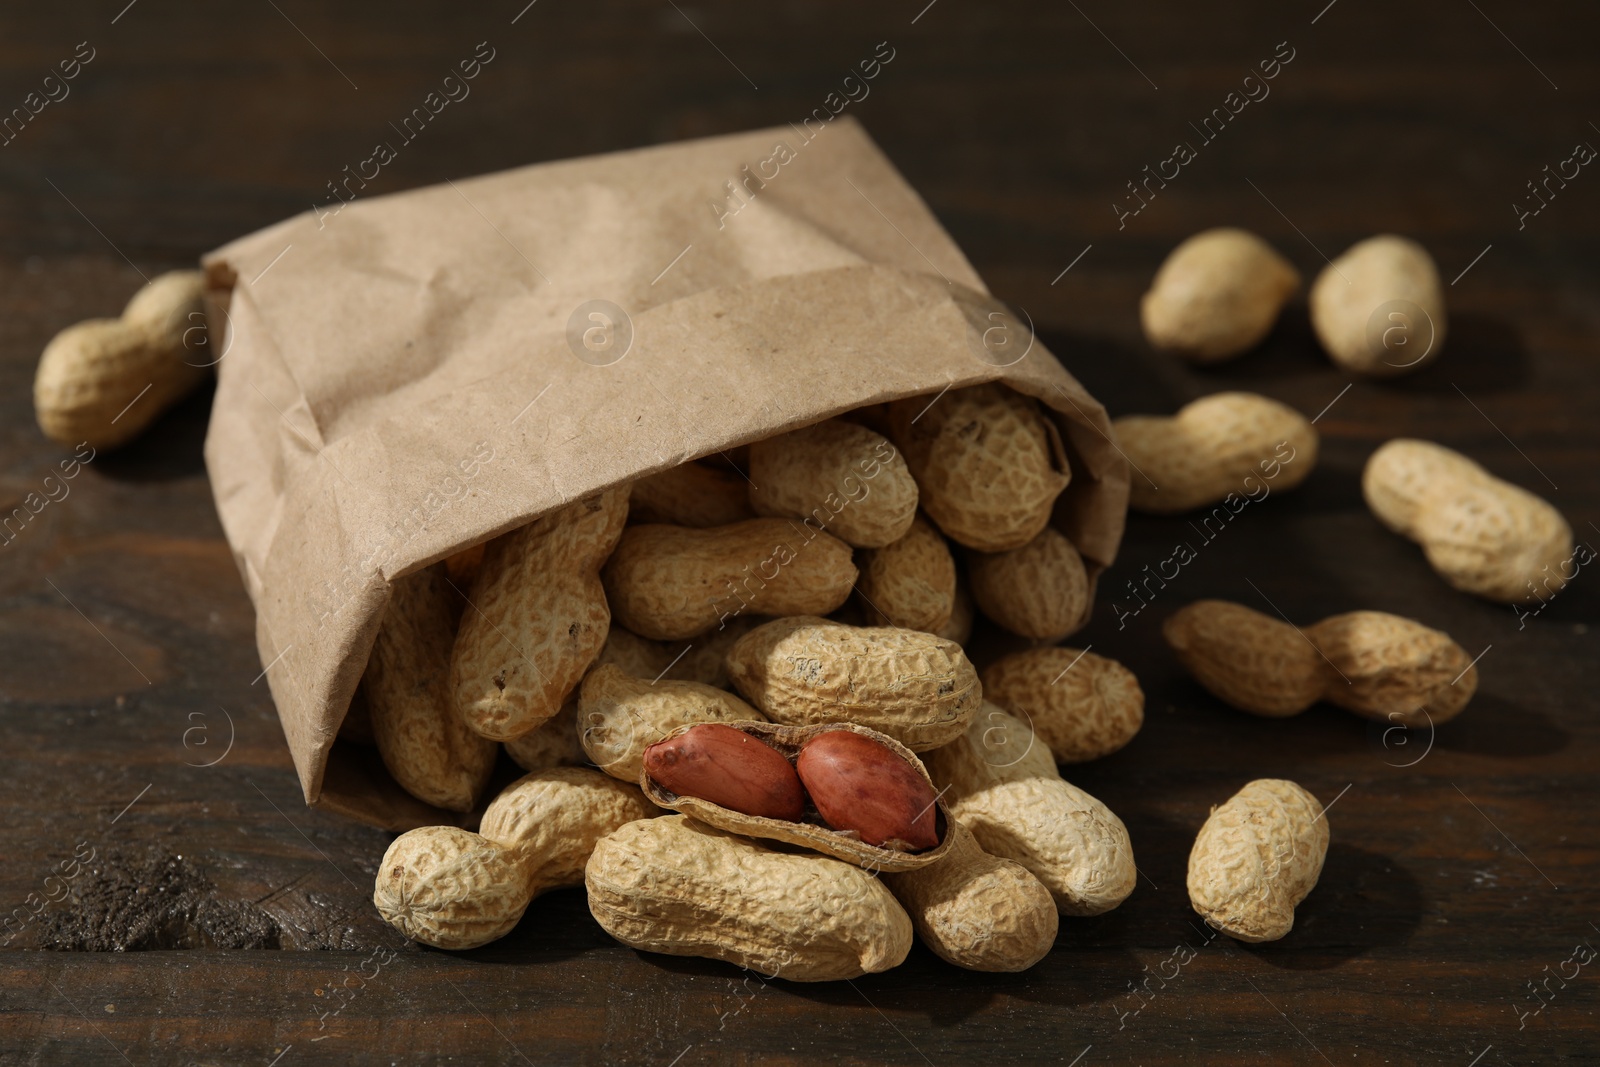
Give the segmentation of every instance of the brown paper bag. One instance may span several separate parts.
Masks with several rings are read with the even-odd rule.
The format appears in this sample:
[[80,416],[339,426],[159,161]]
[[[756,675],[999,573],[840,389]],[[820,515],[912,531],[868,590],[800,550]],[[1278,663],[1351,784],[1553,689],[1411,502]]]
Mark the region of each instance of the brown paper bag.
[[999,379],[1048,405],[1065,437],[1073,474],[1053,521],[1079,548],[1093,576],[1111,562],[1122,532],[1128,477],[1101,407],[985,288],[959,249],[858,124],[846,119],[533,166],[385,197],[361,198],[359,177],[344,181],[351,202],[293,217],[207,255],[209,313],[224,341],[205,455],[222,523],[257,614],[257,645],[307,801],[392,830],[463,820],[412,799],[390,780],[373,750],[336,742],[395,579],[599,489],[861,406]]

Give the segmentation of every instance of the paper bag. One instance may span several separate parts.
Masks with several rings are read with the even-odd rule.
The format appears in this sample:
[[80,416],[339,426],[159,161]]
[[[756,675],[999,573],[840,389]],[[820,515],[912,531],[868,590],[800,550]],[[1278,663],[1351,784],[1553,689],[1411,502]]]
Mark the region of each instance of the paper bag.
[[539,165],[384,197],[362,197],[359,178],[345,179],[341,200],[235,241],[206,257],[209,316],[223,349],[205,459],[226,535],[257,613],[257,645],[307,801],[391,830],[463,820],[407,796],[387,775],[373,750],[335,742],[384,612],[391,581],[596,490],[869,404],[997,380],[1044,402],[1063,433],[1073,473],[1052,520],[1080,549],[1092,577],[1112,561],[1122,531],[1128,477],[1102,409],[984,285],[947,233],[855,121],[844,119]]

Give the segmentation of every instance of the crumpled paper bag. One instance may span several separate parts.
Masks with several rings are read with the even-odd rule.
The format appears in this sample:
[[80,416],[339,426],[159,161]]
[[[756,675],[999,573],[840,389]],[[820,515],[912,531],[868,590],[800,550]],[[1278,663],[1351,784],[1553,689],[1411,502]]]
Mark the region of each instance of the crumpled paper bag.
[[861,406],[998,379],[1046,404],[1064,435],[1073,474],[1053,521],[1079,547],[1092,577],[1112,561],[1122,531],[1129,475],[1113,445],[1105,412],[986,287],[929,210],[854,120],[841,119],[521,168],[370,199],[347,179],[348,203],[291,218],[205,256],[208,313],[223,352],[205,456],[222,524],[257,614],[257,645],[307,801],[392,830],[463,820],[400,791],[370,748],[336,742],[395,579],[599,489]]

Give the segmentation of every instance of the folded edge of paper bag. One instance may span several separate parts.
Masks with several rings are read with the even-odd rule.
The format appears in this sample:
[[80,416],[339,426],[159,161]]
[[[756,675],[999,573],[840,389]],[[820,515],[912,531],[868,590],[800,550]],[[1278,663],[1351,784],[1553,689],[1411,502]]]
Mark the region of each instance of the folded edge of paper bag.
[[[482,354],[496,372],[439,395],[426,393],[327,443],[282,351],[272,312],[258,305],[252,287],[237,284],[226,254],[208,259],[213,304],[230,324],[206,454],[220,514],[258,615],[257,645],[307,801],[387,829],[472,820],[423,805],[400,790],[372,754],[335,741],[381,621],[392,580],[603,488],[863,406],[998,380],[1042,401],[1062,431],[1074,475],[1056,510],[1055,523],[1078,546],[1093,577],[1111,563],[1121,536],[1128,488],[1128,467],[1112,445],[1106,412],[1031,334],[1018,327],[1003,367],[984,342],[1005,305],[943,274],[869,261],[711,286],[633,314],[631,348],[620,362],[599,366],[576,357],[564,333],[540,335],[511,351]],[[927,212],[913,196],[900,210]]]

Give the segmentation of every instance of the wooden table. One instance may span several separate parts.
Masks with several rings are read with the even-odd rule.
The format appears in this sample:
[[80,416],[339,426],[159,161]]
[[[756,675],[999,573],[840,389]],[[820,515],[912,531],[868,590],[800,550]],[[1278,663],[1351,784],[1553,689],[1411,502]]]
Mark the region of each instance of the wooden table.
[[[194,397],[128,450],[98,457],[0,552],[0,698],[11,765],[0,781],[0,901],[27,917],[0,958],[0,1063],[892,1063],[1420,1063],[1493,1065],[1596,1061],[1600,976],[1571,962],[1575,945],[1599,943],[1595,633],[1600,576],[1587,573],[1533,619],[1452,591],[1362,507],[1358,473],[1376,444],[1402,434],[1442,441],[1557,504],[1589,545],[1600,544],[1595,351],[1600,335],[1600,178],[1584,172],[1521,224],[1511,205],[1580,141],[1598,143],[1594,12],[1546,2],[1170,5],[897,3],[864,13],[851,4],[311,4],[301,0],[227,6],[100,0],[8,12],[0,108],[19,106],[64,59],[93,57],[0,151],[0,511],[38,490],[63,453],[34,429],[28,392],[37,352],[61,326],[114,312],[147,275],[310,205],[483,40],[496,53],[466,98],[441,113],[373,183],[379,193],[536,161],[784,122],[809,112],[884,40],[896,54],[854,111],[960,241],[996,292],[1030,313],[1047,343],[1115,413],[1162,412],[1217,389],[1258,390],[1318,417],[1324,453],[1308,485],[1252,506],[1123,628],[1110,609],[1127,582],[1192,535],[1184,519],[1134,518],[1091,627],[1075,639],[1134,668],[1148,692],[1148,724],[1127,750],[1070,774],[1128,822],[1143,878],[1126,905],[1101,919],[1064,921],[1057,949],[1029,974],[995,977],[957,971],[919,947],[899,970],[845,984],[769,984],[721,964],[643,956],[609,942],[573,890],[540,899],[512,937],[457,956],[406,945],[374,916],[369,887],[387,835],[304,808],[251,638],[253,615],[223,541],[199,454],[210,400]],[[1308,275],[1359,237],[1392,230],[1421,238],[1450,282],[1450,341],[1436,366],[1393,384],[1352,383],[1317,351],[1301,300],[1258,353],[1202,372],[1150,353],[1137,332],[1136,301],[1163,255],[1185,235],[1214,224],[1241,224],[1266,236]],[[1326,706],[1285,721],[1257,720],[1222,707],[1179,673],[1158,638],[1162,617],[1207,595],[1275,607],[1299,623],[1355,607],[1394,611],[1447,630],[1480,661],[1481,690],[1461,718],[1434,732],[1390,733]],[[1328,865],[1288,939],[1259,948],[1205,938],[1183,890],[1186,852],[1208,809],[1257,776],[1292,776],[1332,805]],[[1245,107],[1135,216],[1125,184],[1158,163],[1262,61],[1293,51],[1264,98]],[[34,909],[67,869],[76,903]],[[49,942],[149,950],[40,952]]]

